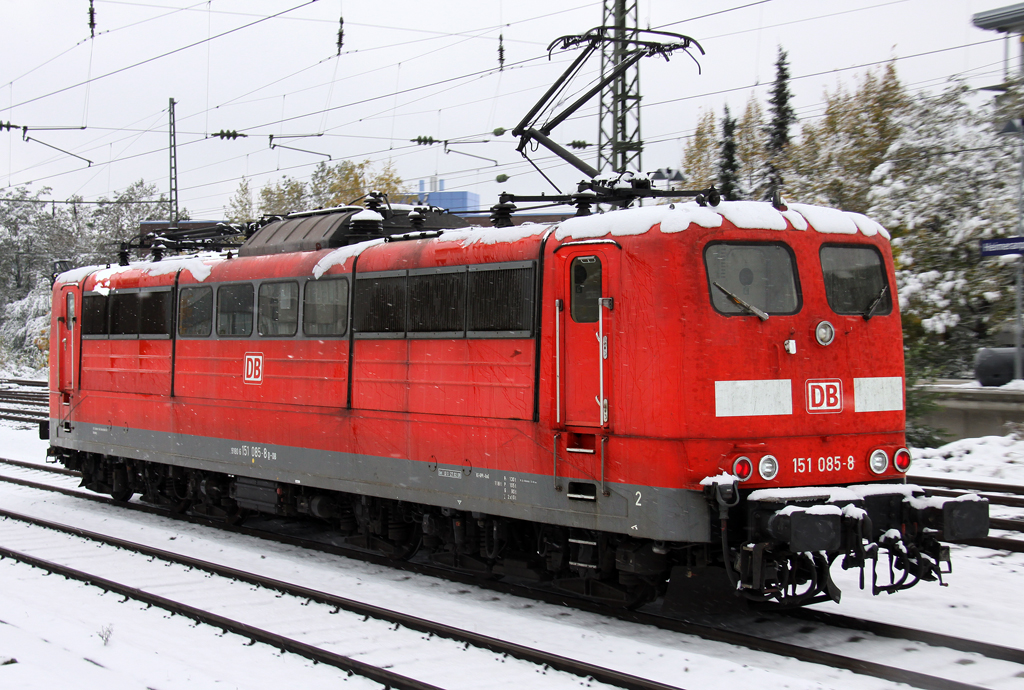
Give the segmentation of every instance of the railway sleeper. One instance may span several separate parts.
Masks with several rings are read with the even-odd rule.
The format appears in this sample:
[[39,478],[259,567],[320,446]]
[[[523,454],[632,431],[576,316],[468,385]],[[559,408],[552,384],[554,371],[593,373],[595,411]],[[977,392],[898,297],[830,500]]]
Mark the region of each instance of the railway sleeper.
[[125,502],[137,493],[147,503],[234,522],[252,514],[313,520],[330,528],[342,543],[397,559],[408,559],[418,554],[438,565],[482,576],[542,582],[568,592],[617,605],[634,606],[648,602],[664,591],[672,565],[695,564],[684,546],[647,541],[611,533],[540,524],[474,512],[326,490],[93,453],[61,449],[56,457],[65,467],[82,473],[81,486]]

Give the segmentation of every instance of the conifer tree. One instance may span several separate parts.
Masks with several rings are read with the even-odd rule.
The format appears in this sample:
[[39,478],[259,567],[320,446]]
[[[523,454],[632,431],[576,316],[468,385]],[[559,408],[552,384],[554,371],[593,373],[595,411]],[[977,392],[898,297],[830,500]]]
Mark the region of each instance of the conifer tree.
[[771,117],[768,132],[766,151],[767,155],[767,175],[770,193],[777,191],[781,192],[784,182],[784,171],[787,165],[787,157],[790,141],[790,129],[796,120],[796,115],[790,101],[792,96],[789,87],[789,69],[786,52],[780,46],[776,66],[776,77],[769,101]]
[[729,107],[725,106],[722,122],[722,139],[720,151],[718,186],[721,195],[724,200],[732,201],[740,199],[739,191],[738,166],[735,137],[736,121],[730,116]]

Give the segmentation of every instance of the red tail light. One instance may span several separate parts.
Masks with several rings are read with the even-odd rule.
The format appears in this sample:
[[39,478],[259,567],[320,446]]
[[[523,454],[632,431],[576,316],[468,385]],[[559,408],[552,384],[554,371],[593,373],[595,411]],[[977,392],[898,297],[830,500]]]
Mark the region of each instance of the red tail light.
[[753,472],[753,465],[750,459],[744,456],[740,456],[734,461],[733,468],[733,474],[741,481],[745,481],[749,479]]
[[896,470],[902,473],[904,473],[908,471],[912,461],[911,455],[906,448],[900,448],[895,454],[893,458],[893,464]]

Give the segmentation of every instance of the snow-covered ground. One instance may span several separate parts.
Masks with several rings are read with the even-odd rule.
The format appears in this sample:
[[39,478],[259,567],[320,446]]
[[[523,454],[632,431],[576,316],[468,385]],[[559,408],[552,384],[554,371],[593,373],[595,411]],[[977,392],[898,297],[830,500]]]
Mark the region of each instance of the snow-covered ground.
[[[890,688],[882,681],[580,612],[365,563],[248,538],[24,488],[0,484],[0,506],[97,531],[114,531],[123,537],[362,600],[568,656],[574,656],[692,690],[738,685],[766,688]],[[8,560],[0,561],[0,663],[13,658],[18,662],[0,666],[0,688],[187,688],[374,687],[373,683],[246,640],[85,586]],[[1024,629],[1019,622],[1024,609],[1018,589],[1024,570],[1024,556],[955,546],[948,588],[929,583],[892,596],[874,597],[858,590],[855,573],[834,572],[843,590],[843,604],[825,609],[1024,649]],[[1024,442],[992,438],[958,442],[934,451],[915,451],[914,473],[944,474],[950,462],[957,476],[1024,484]],[[979,676],[965,654],[943,660],[919,645],[887,641],[888,659],[880,650],[878,661],[890,663],[902,656],[907,665],[927,673],[941,665],[959,671],[958,680],[995,688],[1010,688],[1020,679]],[[0,421],[0,456],[43,463],[46,445],[33,428]],[[503,677],[482,676],[469,664],[450,669],[450,688],[508,687]],[[555,687],[552,680],[538,673],[533,688]],[[373,649],[353,649],[353,657],[373,658]],[[429,644],[422,650],[424,664],[431,664]]]
[[910,475],[944,478],[954,478],[1024,486],[1024,442],[1013,435],[1003,436],[990,436],[958,440],[934,449],[913,449],[913,464],[910,471]]

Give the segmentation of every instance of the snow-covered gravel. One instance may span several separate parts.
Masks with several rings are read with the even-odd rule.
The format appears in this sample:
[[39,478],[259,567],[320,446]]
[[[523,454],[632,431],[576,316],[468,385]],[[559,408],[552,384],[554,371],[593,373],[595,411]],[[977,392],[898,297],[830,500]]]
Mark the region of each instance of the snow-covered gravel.
[[[0,485],[0,506],[204,558],[488,634],[694,690],[739,685],[767,688],[890,688],[882,681],[531,601],[396,570],[171,521],[26,488]],[[373,687],[367,681],[243,640],[133,602],[5,560],[0,563],[0,661],[15,657],[19,662],[0,667],[0,688],[188,688]],[[1024,572],[1024,554],[1001,554],[970,547],[953,547],[953,571],[947,588],[928,583],[892,596],[875,597],[858,591],[855,574],[833,571],[844,593],[842,604],[825,609],[1024,649],[1024,631],[1019,583]],[[959,475],[1024,484],[1021,468],[1000,471],[998,458],[1024,457],[1024,443],[978,439],[955,456]],[[46,446],[27,425],[0,423],[0,456],[42,463]],[[502,678],[473,676],[472,667],[449,667],[453,686],[465,687],[467,673],[477,687],[503,687]],[[914,472],[943,474],[940,456],[916,450]],[[966,680],[990,687],[1013,687],[1013,677],[974,678],[966,668]],[[532,687],[551,688],[553,679],[537,673]],[[33,471],[2,468],[4,474],[37,474]]]

